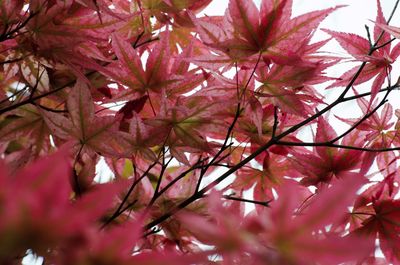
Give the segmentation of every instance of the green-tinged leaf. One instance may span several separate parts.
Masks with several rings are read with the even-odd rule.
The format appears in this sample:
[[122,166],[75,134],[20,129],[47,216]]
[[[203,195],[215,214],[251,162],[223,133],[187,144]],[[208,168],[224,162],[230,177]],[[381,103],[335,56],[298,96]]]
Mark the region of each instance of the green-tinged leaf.
[[72,88],[67,101],[67,105],[69,113],[71,117],[71,120],[74,125],[80,132],[80,137],[84,142],[88,137],[86,132],[94,117],[94,109],[93,100],[89,88],[80,80],[78,80],[75,86]]
[[72,122],[72,121],[61,114],[42,110],[41,112],[44,120],[46,124],[50,130],[51,134],[52,134],[60,138],[65,140],[70,138],[73,137],[78,137],[81,135],[79,131],[77,131]]
[[145,74],[139,57],[136,52],[129,43],[124,40],[117,34],[112,34],[112,45],[117,56],[117,57],[124,68],[123,71],[130,75],[133,75],[129,78],[133,78],[142,84],[146,84],[145,78]]
[[234,19],[234,27],[237,32],[244,37],[250,42],[256,46],[260,44],[258,33],[259,25],[259,11],[256,6],[252,0],[249,1],[245,0],[230,0],[228,6],[231,18]]

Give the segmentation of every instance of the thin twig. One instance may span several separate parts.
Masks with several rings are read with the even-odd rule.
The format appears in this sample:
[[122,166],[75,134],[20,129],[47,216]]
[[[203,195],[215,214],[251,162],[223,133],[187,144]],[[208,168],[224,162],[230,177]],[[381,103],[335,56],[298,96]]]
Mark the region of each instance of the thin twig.
[[384,148],[373,148],[361,147],[345,145],[337,144],[328,141],[326,142],[295,142],[283,141],[280,141],[276,142],[277,145],[290,146],[315,147],[319,147],[318,146],[324,147],[328,147],[344,149],[355,150],[369,152],[386,152],[400,150],[400,147]]
[[127,201],[129,197],[138,183],[145,177],[146,177],[149,172],[158,162],[158,160],[156,160],[156,161],[149,165],[145,172],[138,178],[132,183],[128,191],[125,195],[118,207],[111,216],[101,227],[102,230],[104,228],[119,216],[124,212],[122,210],[124,205]]
[[274,106],[274,121],[272,131],[272,136],[270,137],[275,138],[277,127],[279,122],[278,119],[278,107],[276,106]]
[[370,117],[381,107],[388,101],[387,98],[391,91],[392,90],[387,90],[385,95],[379,104],[368,113],[366,114],[359,120],[355,123],[347,130],[346,131],[330,141],[330,143],[334,143],[341,139],[350,133],[354,130],[362,123]]
[[251,203],[256,205],[260,205],[265,207],[269,207],[269,205],[272,200],[265,201],[261,201],[253,200],[237,197],[231,196],[229,195],[225,195],[222,197],[228,200],[241,201],[239,202]]
[[75,157],[74,162],[72,167],[74,174],[74,182],[76,186],[76,193],[77,197],[80,197],[82,195],[83,191],[80,186],[79,179],[79,177],[77,173],[75,168],[78,161],[80,155],[83,149],[84,145],[85,144],[81,144],[81,145]]

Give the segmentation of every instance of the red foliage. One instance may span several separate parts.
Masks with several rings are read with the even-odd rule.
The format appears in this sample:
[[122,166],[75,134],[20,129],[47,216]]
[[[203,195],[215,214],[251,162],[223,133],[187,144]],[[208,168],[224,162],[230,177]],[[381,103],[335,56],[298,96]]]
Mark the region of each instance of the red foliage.
[[[20,264],[27,252],[40,256],[49,264],[71,265],[190,264],[400,264],[400,212],[398,166],[400,144],[399,121],[400,113],[390,95],[400,84],[392,81],[391,69],[400,53],[400,29],[389,24],[391,17],[385,18],[379,0],[373,32],[366,37],[324,29],[333,38],[315,42],[312,37],[328,14],[342,10],[342,6],[310,12],[296,17],[292,14],[293,0],[262,0],[259,7],[251,0],[230,0],[224,16],[204,16],[200,13],[212,0],[115,0],[73,1],[45,0],[23,1],[0,1],[0,80],[2,87],[0,97],[0,215],[0,264]],[[358,65],[338,77],[327,76],[326,71],[347,60],[324,52],[325,44],[335,40]],[[350,101],[355,112],[344,116],[339,108]],[[326,96],[324,88],[335,88],[339,93],[333,101]],[[108,179],[95,168],[106,161]],[[347,127],[336,127],[338,121],[344,122]],[[385,257],[376,256],[379,247]]]

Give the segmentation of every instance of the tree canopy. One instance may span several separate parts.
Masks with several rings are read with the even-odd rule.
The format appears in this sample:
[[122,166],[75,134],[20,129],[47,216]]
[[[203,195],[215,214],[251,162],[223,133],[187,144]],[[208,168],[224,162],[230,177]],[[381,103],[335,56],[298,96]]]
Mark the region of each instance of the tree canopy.
[[[319,27],[321,22],[329,15],[347,7],[337,6],[296,16],[292,14],[293,0],[262,0],[259,6],[251,0],[230,0],[224,16],[204,16],[201,12],[213,0],[0,0],[0,150],[0,264],[20,264],[27,252],[40,256],[45,264],[68,265],[91,265],[268,264],[284,265],[333,264],[400,264],[400,207],[399,190],[400,110],[392,101],[400,84],[391,72],[400,51],[400,28],[390,25],[400,1],[394,1],[391,14],[383,14],[380,0],[376,0],[377,14],[364,36]],[[339,55],[326,50],[326,44],[336,41],[347,54]],[[104,163],[112,175],[107,179],[99,178],[98,166]],[[348,70],[334,77],[328,71],[340,64]],[[344,117],[339,110],[346,104],[352,104],[354,112]],[[315,42],[313,35],[321,30],[329,37]],[[336,91],[337,97],[329,98],[326,91]],[[337,128],[331,120],[340,121],[345,125]]]

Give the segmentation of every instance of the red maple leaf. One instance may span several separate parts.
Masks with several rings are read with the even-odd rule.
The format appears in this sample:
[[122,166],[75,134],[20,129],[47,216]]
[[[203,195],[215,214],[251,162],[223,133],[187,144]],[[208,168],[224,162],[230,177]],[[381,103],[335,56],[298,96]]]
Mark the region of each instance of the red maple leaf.
[[[339,42],[340,46],[344,49],[357,60],[362,61],[367,63],[358,78],[355,80],[354,85],[361,84],[370,80],[375,77],[375,79],[371,88],[371,98],[370,102],[372,103],[388,75],[391,71],[391,65],[397,58],[400,54],[400,46],[398,43],[392,50],[391,47],[390,36],[388,32],[383,31],[379,25],[383,24],[387,24],[382,12],[381,6],[379,1],[377,1],[378,7],[378,11],[376,19],[377,24],[375,24],[373,37],[376,47],[382,46],[371,54],[371,43],[366,39],[360,36],[353,34],[324,30]],[[336,81],[327,88],[342,86],[346,86],[355,75],[359,67],[355,67],[345,73]]]

